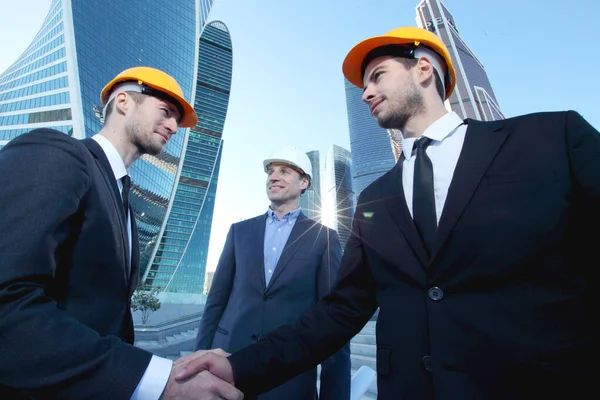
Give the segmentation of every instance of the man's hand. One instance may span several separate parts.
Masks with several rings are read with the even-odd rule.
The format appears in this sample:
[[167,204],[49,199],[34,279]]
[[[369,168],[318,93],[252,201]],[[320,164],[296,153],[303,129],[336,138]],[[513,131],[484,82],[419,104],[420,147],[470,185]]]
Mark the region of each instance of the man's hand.
[[206,371],[202,371],[191,378],[174,381],[178,370],[174,365],[165,389],[160,400],[220,400],[224,399],[229,400],[243,400],[243,394],[232,385]]
[[228,357],[230,354],[219,348],[215,349],[207,350],[199,350],[191,354],[182,357],[174,361],[174,367],[181,369],[188,363],[193,360],[209,352],[211,352],[224,357]]
[[208,371],[215,376],[233,385],[234,384],[232,367],[229,361],[225,355],[220,355],[214,352],[208,352],[200,356],[194,358],[185,363],[173,367],[176,371],[175,380],[180,381],[187,379],[197,373],[203,371]]

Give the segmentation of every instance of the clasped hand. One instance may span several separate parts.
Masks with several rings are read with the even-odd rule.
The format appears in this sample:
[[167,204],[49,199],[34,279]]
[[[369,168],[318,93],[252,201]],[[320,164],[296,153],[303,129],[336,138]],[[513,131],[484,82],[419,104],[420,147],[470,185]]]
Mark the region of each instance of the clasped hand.
[[232,367],[226,357],[230,355],[220,349],[199,351],[179,359],[174,362],[168,382],[161,399],[210,400],[224,399],[229,400],[243,400],[243,394],[234,387]]

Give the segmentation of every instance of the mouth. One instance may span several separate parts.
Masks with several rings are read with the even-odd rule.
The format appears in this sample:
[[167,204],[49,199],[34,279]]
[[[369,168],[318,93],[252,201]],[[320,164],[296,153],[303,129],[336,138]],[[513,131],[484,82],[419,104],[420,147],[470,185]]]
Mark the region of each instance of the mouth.
[[163,138],[166,144],[169,140],[169,136],[167,134],[159,132],[154,132]]
[[383,100],[377,100],[370,106],[370,110],[371,114],[374,114],[377,107],[381,104]]
[[284,189],[284,187],[283,186],[273,185],[274,186],[270,186],[269,189],[270,190],[275,190]]

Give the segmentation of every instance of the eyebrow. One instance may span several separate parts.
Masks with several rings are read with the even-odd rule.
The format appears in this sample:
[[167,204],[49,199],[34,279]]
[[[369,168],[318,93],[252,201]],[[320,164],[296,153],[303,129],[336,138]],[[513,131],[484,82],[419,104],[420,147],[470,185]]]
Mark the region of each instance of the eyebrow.
[[[373,69],[368,75],[368,77],[367,82],[368,82],[372,81],[372,77],[375,73],[381,71],[379,70],[385,69],[385,66],[381,65],[379,65]],[[366,84],[364,88],[363,86],[363,94],[366,89]]]
[[177,107],[170,102],[165,100],[161,100],[164,104],[169,110],[172,115],[175,116],[179,115],[178,119],[177,117],[176,119],[178,123],[182,120],[183,116],[178,107]]

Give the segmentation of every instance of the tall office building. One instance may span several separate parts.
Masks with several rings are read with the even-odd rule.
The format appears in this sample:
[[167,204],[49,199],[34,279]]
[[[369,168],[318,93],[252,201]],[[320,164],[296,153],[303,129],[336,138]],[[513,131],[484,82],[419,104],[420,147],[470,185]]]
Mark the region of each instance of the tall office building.
[[232,71],[232,47],[230,35],[224,23],[217,21],[206,24],[199,41],[199,51],[198,68],[194,106],[199,118],[197,125],[190,130],[183,156],[183,164],[174,197],[160,241],[144,280],[146,284],[162,288],[167,292],[176,293],[199,294],[203,293],[207,258],[218,175],[223,143],[222,136],[230,94]]
[[310,160],[312,165],[311,178],[311,186],[300,196],[300,205],[302,212],[308,217],[320,223],[321,218],[321,193],[320,186],[321,182],[320,177],[320,166],[319,151],[311,151],[306,153]]
[[427,29],[440,37],[448,49],[456,70],[457,82],[453,93],[447,101],[447,107],[458,114],[462,119],[469,118],[486,121],[504,118],[499,106],[483,65],[462,39],[459,34],[454,18],[441,0],[423,0],[416,6],[416,22],[419,27]]
[[394,166],[395,161],[390,142],[390,137],[387,130],[379,127],[371,115],[368,107],[361,99],[363,91],[352,84],[344,78],[350,141],[350,149],[352,156],[352,182],[356,198],[371,183]]
[[[193,103],[198,111],[197,93],[199,77],[198,72],[200,34],[214,0],[192,0],[140,2],[113,0],[94,2],[83,0],[53,0],[47,16],[33,41],[18,59],[0,77],[0,146],[19,135],[37,127],[50,127],[77,138],[91,137],[101,129],[103,120],[99,94],[103,86],[119,72],[129,67],[145,65],[161,69],[173,76],[179,83],[187,100]],[[179,129],[159,156],[144,156],[128,170],[133,182],[130,203],[140,231],[141,274],[147,275],[150,267],[156,265],[154,258],[158,256],[158,245],[165,245],[162,236],[171,232],[167,227],[170,211],[179,211],[175,196],[191,167],[184,168],[185,161],[193,158],[195,150],[218,170],[218,150],[212,153],[193,147],[192,129]],[[178,239],[189,242],[191,231],[178,232]],[[166,256],[160,259],[169,265],[179,265],[178,261]],[[208,184],[216,176],[212,171]],[[220,140],[215,147],[220,150]]]
[[327,154],[324,171],[323,184],[323,204],[322,223],[338,232],[339,238],[343,249],[351,233],[351,224],[355,207],[352,175],[351,171],[352,163],[351,153],[347,150],[339,146],[334,145]]

